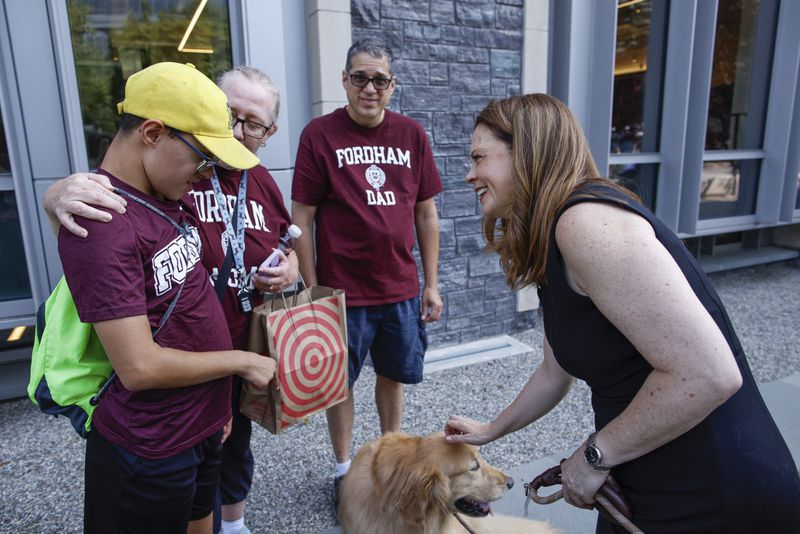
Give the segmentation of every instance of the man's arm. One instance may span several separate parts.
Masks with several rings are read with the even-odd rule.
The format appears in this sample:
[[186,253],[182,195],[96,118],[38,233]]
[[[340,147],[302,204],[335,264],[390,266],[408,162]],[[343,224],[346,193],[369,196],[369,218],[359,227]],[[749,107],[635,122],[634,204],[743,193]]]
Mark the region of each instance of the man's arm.
[[317,207],[294,201],[292,203],[292,222],[300,228],[302,232],[301,236],[297,240],[294,251],[298,257],[298,266],[300,274],[307,287],[310,287],[318,283],[317,277],[313,229]]
[[431,322],[439,320],[443,307],[438,288],[439,231],[438,226],[438,217],[433,196],[432,197],[426,200],[419,202],[415,205],[415,224],[424,276],[424,288],[421,303],[421,317],[424,322]]
[[274,359],[253,353],[237,350],[202,352],[191,352],[162,347],[153,340],[147,316],[141,315],[93,323],[95,329],[113,367],[124,386],[131,391],[189,386],[232,375],[237,374],[258,388],[266,388],[275,375],[276,364]]
[[113,193],[113,187],[106,176],[92,173],[76,173],[54,183],[45,192],[43,206],[47,214],[54,232],[58,234],[59,226],[63,225],[67,230],[79,237],[87,237],[87,230],[75,222],[74,216],[78,216],[107,223],[112,217],[108,212],[97,209],[93,206],[103,207],[121,214],[125,212],[126,200],[120,196]]

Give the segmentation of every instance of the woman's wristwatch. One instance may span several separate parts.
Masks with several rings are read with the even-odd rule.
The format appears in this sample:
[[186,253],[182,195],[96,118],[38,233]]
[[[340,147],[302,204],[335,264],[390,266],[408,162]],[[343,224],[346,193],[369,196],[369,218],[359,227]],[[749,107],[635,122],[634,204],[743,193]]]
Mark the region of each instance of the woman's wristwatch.
[[587,464],[599,471],[609,471],[611,468],[602,464],[602,453],[599,448],[595,445],[596,435],[596,431],[588,437],[584,451],[584,458]]

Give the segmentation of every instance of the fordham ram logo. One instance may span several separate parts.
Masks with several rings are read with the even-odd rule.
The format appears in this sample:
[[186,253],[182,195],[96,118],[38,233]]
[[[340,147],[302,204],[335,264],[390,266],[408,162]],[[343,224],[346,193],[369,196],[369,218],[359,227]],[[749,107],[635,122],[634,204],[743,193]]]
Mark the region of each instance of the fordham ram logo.
[[365,172],[365,177],[367,181],[375,190],[365,190],[367,197],[367,201],[368,205],[396,205],[395,197],[393,191],[384,191],[383,194],[380,190],[384,185],[386,180],[386,176],[383,170],[375,164],[371,164]]

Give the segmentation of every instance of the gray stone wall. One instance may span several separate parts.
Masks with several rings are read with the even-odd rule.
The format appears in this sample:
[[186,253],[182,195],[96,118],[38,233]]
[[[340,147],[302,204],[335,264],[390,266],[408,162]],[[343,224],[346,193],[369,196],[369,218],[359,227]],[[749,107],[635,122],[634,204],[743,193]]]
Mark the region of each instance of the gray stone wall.
[[463,180],[469,168],[470,141],[474,117],[490,99],[520,94],[523,34],[523,0],[351,0],[352,39],[368,36],[380,37],[389,43],[395,55],[394,67],[399,84],[389,108],[418,120],[427,130],[445,190],[437,198],[440,220],[439,286],[445,306],[443,320],[428,327],[430,346],[435,347],[467,342],[504,333],[513,333],[533,326],[534,312],[516,313],[516,297],[507,287],[497,257],[483,252],[484,242],[481,232],[481,218],[475,194]]

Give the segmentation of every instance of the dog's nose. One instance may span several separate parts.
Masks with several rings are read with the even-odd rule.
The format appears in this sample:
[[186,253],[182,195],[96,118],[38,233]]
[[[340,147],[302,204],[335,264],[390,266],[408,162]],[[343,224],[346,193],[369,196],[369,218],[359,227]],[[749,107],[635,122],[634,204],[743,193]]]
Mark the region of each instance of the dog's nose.
[[506,483],[508,489],[512,489],[514,485],[514,481],[513,478],[509,477],[508,476]]

